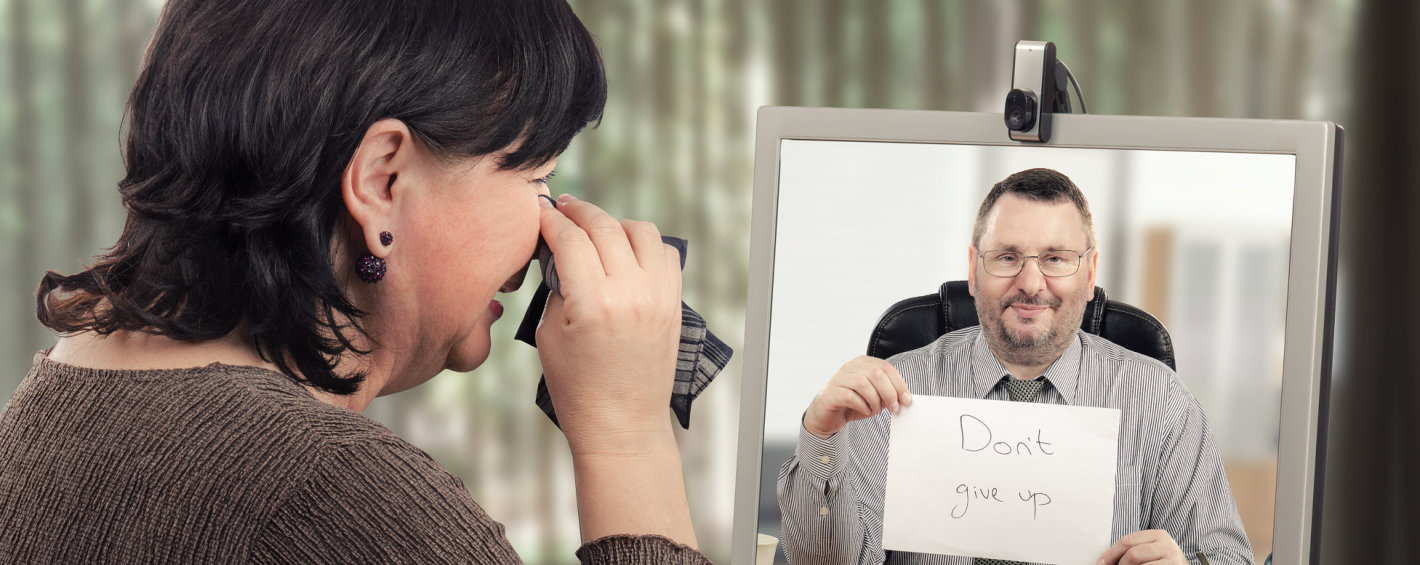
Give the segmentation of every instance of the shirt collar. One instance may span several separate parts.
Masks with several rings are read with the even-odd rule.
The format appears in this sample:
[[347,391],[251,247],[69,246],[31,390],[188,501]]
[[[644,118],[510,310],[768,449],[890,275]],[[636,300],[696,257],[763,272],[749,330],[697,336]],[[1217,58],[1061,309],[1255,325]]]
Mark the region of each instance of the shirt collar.
[[[972,381],[974,398],[982,399],[1009,373],[989,349],[983,328],[974,341],[972,355]],[[1078,382],[1082,347],[1078,329],[1075,336],[1064,354],[1047,368],[1043,375],[1049,384],[1059,392],[1066,403],[1073,406]]]

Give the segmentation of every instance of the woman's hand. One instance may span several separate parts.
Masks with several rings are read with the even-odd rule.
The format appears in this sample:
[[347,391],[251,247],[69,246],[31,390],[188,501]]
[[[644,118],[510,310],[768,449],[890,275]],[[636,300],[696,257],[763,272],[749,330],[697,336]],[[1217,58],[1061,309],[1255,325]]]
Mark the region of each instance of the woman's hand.
[[681,474],[681,462],[671,427],[669,407],[679,341],[681,280],[678,251],[662,242],[654,224],[616,220],[594,205],[563,195],[558,208],[544,207],[541,218],[542,234],[555,256],[562,296],[550,295],[536,338],[550,396],[572,452],[582,539],[588,541],[615,534],[659,534],[692,547],[696,544]]
[[618,221],[594,205],[563,194],[558,208],[543,208],[541,219],[542,233],[556,260],[562,296],[550,295],[537,335],[538,349],[559,422],[575,454],[585,450],[616,453],[638,449],[648,433],[667,438],[671,432],[668,411],[680,334],[681,275],[678,251],[661,241],[658,229],[648,222]]

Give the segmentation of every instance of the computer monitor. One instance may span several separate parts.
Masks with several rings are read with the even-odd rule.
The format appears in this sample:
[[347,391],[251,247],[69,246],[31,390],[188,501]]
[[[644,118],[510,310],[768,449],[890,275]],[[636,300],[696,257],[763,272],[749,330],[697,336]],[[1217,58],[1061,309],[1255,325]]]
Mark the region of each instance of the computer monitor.
[[802,412],[840,365],[864,351],[880,313],[898,300],[934,292],[944,280],[965,280],[972,223],[986,191],[1009,174],[1032,167],[1051,167],[1069,176],[1090,200],[1101,252],[1097,282],[1112,298],[1142,308],[1163,321],[1173,338],[1179,377],[1204,406],[1248,534],[1260,561],[1272,553],[1277,563],[1306,563],[1317,559],[1334,298],[1341,128],[1330,122],[1081,115],[1057,115],[1049,144],[1011,142],[1000,114],[856,109],[767,107],[758,112],[749,287],[732,553],[734,563],[754,563],[757,533],[781,537],[774,485],[781,466],[794,450]]

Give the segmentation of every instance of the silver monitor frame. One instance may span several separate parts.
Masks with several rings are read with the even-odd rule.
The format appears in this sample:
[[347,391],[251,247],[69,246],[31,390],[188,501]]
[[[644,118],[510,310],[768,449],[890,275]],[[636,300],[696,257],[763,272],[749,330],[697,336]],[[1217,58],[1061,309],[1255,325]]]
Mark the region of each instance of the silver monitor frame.
[[1054,131],[1049,144],[1021,143],[1009,139],[1001,114],[869,109],[762,107],[757,117],[750,257],[732,545],[732,562],[751,565],[755,557],[762,455],[781,142],[785,140],[866,141],[1007,146],[1024,145],[1110,149],[1139,149],[1284,154],[1296,155],[1296,165],[1288,271],[1273,548],[1275,563],[1311,563],[1319,559],[1321,496],[1324,466],[1327,401],[1329,394],[1337,248],[1336,225],[1339,197],[1342,129],[1332,122],[1086,115],[1064,114],[1054,116]]

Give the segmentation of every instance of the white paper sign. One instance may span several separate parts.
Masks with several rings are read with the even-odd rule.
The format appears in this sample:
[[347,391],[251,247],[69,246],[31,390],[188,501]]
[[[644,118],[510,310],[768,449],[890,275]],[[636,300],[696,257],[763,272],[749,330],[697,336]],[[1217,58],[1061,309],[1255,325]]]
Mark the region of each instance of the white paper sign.
[[912,405],[903,407],[892,419],[884,504],[883,547],[890,550],[969,556],[1067,565],[1092,564],[1112,543],[1111,534],[1120,411],[1113,409],[944,397],[914,396]]

